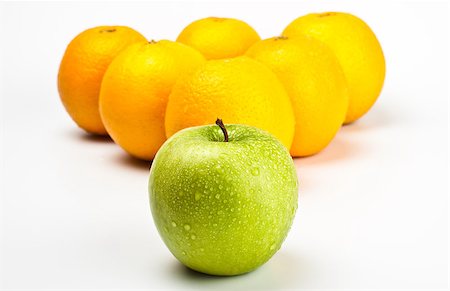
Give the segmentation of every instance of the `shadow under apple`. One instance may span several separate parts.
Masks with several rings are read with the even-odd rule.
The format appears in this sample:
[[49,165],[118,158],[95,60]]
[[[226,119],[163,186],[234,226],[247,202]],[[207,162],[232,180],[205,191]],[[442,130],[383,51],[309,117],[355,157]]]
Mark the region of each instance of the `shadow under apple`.
[[179,280],[183,284],[198,290],[258,290],[295,288],[299,283],[298,281],[307,276],[308,268],[307,264],[295,255],[280,251],[271,259],[265,264],[259,268],[251,272],[236,276],[217,276],[209,275],[195,271],[186,267],[175,260],[170,267],[175,280]]

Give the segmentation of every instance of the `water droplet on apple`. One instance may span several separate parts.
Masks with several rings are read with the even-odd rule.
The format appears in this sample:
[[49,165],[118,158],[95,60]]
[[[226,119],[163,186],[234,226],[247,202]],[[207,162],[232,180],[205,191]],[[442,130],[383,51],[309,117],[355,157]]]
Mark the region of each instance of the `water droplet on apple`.
[[254,176],[259,176],[260,173],[259,168],[256,167],[251,170],[251,174]]
[[182,251],[182,255],[186,255],[186,252],[184,251]]
[[221,185],[217,186],[220,188],[218,189],[223,189],[223,186]]
[[274,250],[276,246],[277,245],[273,244],[270,246],[270,250]]
[[197,192],[195,194],[195,200],[197,201],[201,199],[202,194]]
[[196,239],[196,236],[195,235],[191,235],[191,239],[194,240]]
[[171,224],[174,228],[175,227],[178,225],[173,221],[172,220]]
[[220,195],[218,194],[214,196],[216,197],[214,198],[219,199],[220,197]]
[[185,230],[189,231],[191,228],[189,224],[185,224],[184,227]]

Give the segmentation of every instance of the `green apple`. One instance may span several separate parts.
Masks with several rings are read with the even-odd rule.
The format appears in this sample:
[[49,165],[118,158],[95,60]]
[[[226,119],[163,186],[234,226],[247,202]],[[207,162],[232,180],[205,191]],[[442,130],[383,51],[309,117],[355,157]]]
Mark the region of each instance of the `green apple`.
[[149,182],[150,205],[155,224],[164,242],[175,257],[188,267],[197,271],[213,275],[235,275],[252,271],[266,262],[277,252],[288,233],[297,209],[298,193],[298,183],[295,167],[287,149],[273,135],[254,127],[243,125],[223,125],[219,119],[216,125],[201,126],[184,129],[167,140],[157,153],[151,167]]

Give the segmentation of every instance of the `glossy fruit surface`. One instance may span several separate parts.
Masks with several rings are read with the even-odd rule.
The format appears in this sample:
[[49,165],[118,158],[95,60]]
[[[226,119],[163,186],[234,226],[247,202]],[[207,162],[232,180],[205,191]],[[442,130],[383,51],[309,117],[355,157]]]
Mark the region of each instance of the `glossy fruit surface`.
[[343,72],[333,52],[321,42],[312,38],[298,36],[294,38],[278,37],[264,40],[256,43],[247,51],[246,55],[251,57],[269,67],[275,73],[286,89],[291,100],[295,115],[295,136],[290,151],[291,155],[295,157],[312,155],[319,152],[329,144],[340,128],[346,115],[348,104],[348,88]]
[[314,37],[328,45],[335,53],[341,65],[347,80],[349,88],[349,106],[346,117],[345,123],[350,123],[358,119],[368,112],[379,96],[384,83],[385,73],[385,60],[381,46],[377,38],[371,29],[364,21],[357,17],[348,13],[336,12],[328,12],[324,13],[313,13],[298,18],[288,25],[283,33],[284,36],[293,37],[300,35],[306,35]]
[[183,29],[177,39],[177,41],[193,47],[200,51],[207,59],[218,59],[236,57],[244,54],[247,49],[260,38],[256,31],[249,24],[237,19],[213,17],[207,17],[193,22]]
[[172,137],[161,147],[152,164],[149,181],[150,204],[154,221],[164,242],[175,257],[188,267],[201,272],[214,275],[235,275],[248,272],[260,266],[277,252],[288,233],[297,208],[298,192],[298,185],[295,167],[287,149],[274,137],[266,132],[253,127],[242,125],[227,125],[229,141],[225,143],[223,133],[217,125],[207,125],[182,130]]
[[170,95],[167,107],[165,125],[167,138],[182,129],[193,126],[209,124],[219,116],[230,123],[251,125],[267,131],[274,135],[289,149],[293,141],[295,120],[291,102],[282,84],[271,70],[262,64],[245,56],[235,58],[208,61],[191,73],[179,78]]
[[159,41],[141,42],[132,45],[119,54],[110,65],[104,77],[100,94],[100,109],[102,120],[108,132],[114,141],[130,154],[140,159],[151,160],[166,139],[164,126],[165,112],[168,98],[173,86],[180,75],[188,72],[201,65],[206,60],[199,52],[188,46],[172,41],[163,40]]
[[146,41],[145,37],[131,28],[123,26],[99,26],[84,31],[78,35],[71,41],[66,50],[60,65],[58,76],[58,89],[61,100],[66,110],[79,127],[90,133],[103,135],[107,134],[100,117],[98,103],[100,88],[104,73],[111,62],[119,53],[129,45],[137,42]]

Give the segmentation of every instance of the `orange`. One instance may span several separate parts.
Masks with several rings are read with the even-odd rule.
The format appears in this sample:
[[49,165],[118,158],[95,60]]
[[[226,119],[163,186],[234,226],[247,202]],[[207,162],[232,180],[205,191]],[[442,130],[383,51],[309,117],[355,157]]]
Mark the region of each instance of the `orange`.
[[210,17],[195,21],[188,25],[178,36],[177,41],[193,47],[200,51],[207,59],[214,59],[229,58],[243,55],[248,48],[260,38],[256,31],[246,23],[240,20],[229,18]]
[[312,155],[320,151],[329,144],[343,123],[348,108],[348,91],[346,82],[343,72],[335,55],[328,47],[321,42],[312,38],[300,37],[290,39],[286,37],[275,37],[255,43],[245,54],[264,64],[273,70],[286,89],[291,100],[295,115],[296,122],[294,139],[290,151],[291,155],[295,157]]
[[385,76],[385,60],[381,46],[375,35],[368,25],[361,19],[353,15],[347,13],[333,12],[315,13],[306,15],[298,18],[288,25],[282,35],[292,37],[304,34],[311,36],[320,40],[327,44],[335,53],[342,67],[348,83],[350,98],[345,123],[350,123],[360,118],[370,109],[377,99],[381,92]]
[[100,93],[100,111],[103,122],[112,139],[126,151],[133,156],[145,160],[151,160],[166,139],[164,125],[165,110],[169,94],[179,75],[187,72],[202,64],[206,60],[199,52],[190,47],[176,42],[161,40],[162,41],[141,42],[131,45],[114,59],[105,73]]
[[58,77],[58,83],[59,95],[66,110],[79,127],[90,133],[103,135],[107,134],[101,120],[98,108],[98,99],[101,82],[105,71],[115,56],[126,47],[131,44],[140,41],[145,41],[144,36],[129,27],[121,26],[99,26],[87,30],[79,34],[71,41],[66,50],[60,65]]
[[191,73],[180,78],[175,85],[169,97],[166,113],[165,125],[167,138],[183,128],[214,123],[217,118],[222,118],[226,124],[245,124],[258,127],[271,133],[276,137],[289,149],[293,140],[295,120],[290,100],[283,86],[272,71],[260,63],[245,56],[234,58],[208,61]]

